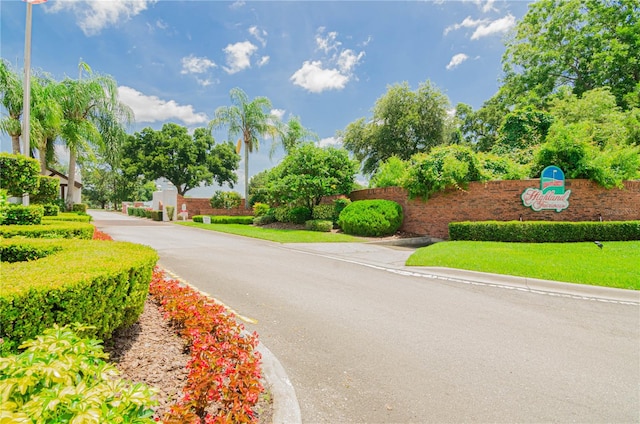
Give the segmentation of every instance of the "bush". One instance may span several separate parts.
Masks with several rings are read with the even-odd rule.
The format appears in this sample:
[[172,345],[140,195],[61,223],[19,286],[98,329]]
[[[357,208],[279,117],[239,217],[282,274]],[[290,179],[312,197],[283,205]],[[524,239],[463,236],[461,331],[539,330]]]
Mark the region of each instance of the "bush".
[[307,220],[311,219],[312,214],[310,209],[304,206],[299,206],[290,209],[289,214],[289,218],[291,223],[298,224],[304,224]]
[[37,159],[29,158],[20,154],[13,154],[0,152],[0,188],[6,189],[9,195],[19,197],[26,193],[34,193],[38,186],[40,167]]
[[163,219],[163,211],[149,211],[150,213],[150,218],[154,221],[162,221]]
[[[167,216],[169,221],[173,221],[174,214],[175,210],[175,206],[166,206],[165,208],[167,212]],[[162,215],[161,218],[160,220],[162,220]]]
[[87,212],[87,204],[81,203],[76,203],[78,204],[73,204],[72,208],[72,212],[74,212],[80,214],[86,214]]
[[519,221],[502,222],[498,221],[486,221],[482,222],[453,222],[449,224],[449,240],[491,241],[510,242],[569,242],[600,241],[621,241],[640,240],[640,221],[573,222]]
[[59,238],[66,238],[91,239],[95,228],[92,224],[80,222],[66,222],[59,220],[48,220],[54,217],[49,217],[40,225],[22,225],[0,226],[0,236],[6,238],[22,237],[31,238],[46,238],[50,239]]
[[[0,242],[3,252],[12,252],[14,248],[23,251],[27,245],[34,250],[45,252],[45,256],[35,261],[25,262],[2,263],[2,289],[0,293],[0,340],[0,355],[9,352],[14,352],[21,343],[38,335],[55,324],[66,325],[76,322],[94,326],[89,334],[107,340],[116,329],[134,324],[143,309],[153,269],[158,258],[157,253],[149,247],[125,242],[106,242],[98,240],[78,240],[6,239]],[[6,253],[7,257],[15,257],[20,254]],[[46,256],[46,251],[56,250]]]
[[267,204],[258,202],[253,205],[253,210],[254,216],[258,217],[263,216],[269,213],[271,207]]
[[45,204],[43,205],[44,211],[44,215],[42,216],[48,217],[57,216],[59,213],[59,208],[57,204]]
[[403,216],[402,208],[398,203],[388,200],[363,200],[354,202],[349,205],[341,212],[338,221],[339,225],[345,233],[353,235],[366,236],[384,236],[393,234],[402,226]]
[[274,216],[277,222],[290,222],[290,215],[289,215],[291,208],[288,206],[279,206],[274,209]]
[[211,207],[215,209],[232,209],[239,208],[242,202],[242,198],[240,194],[236,192],[228,192],[218,191],[213,194],[210,200]]
[[253,224],[257,226],[261,226],[276,222],[276,220],[275,216],[271,214],[267,214],[267,215],[258,216],[253,218]]
[[[208,215],[204,215],[209,217],[211,221],[211,224],[236,224],[251,225],[253,222],[254,216],[224,216]],[[203,223],[203,215],[196,215],[191,219],[195,222],[199,223]]]
[[312,215],[313,220],[329,220],[333,222],[337,221],[336,208],[334,204],[321,204],[317,205],[313,208]]
[[8,422],[32,422],[45,423],[87,422],[87,417],[92,417],[91,422],[119,422],[154,423],[152,406],[158,403],[153,397],[155,390],[139,383],[134,384],[118,378],[119,372],[115,366],[104,361],[108,356],[103,350],[99,340],[82,338],[77,334],[83,331],[83,327],[75,325],[73,332],[68,326],[60,327],[56,325],[35,339],[27,341],[21,346],[27,349],[18,355],[8,358],[0,358],[0,384],[3,388],[3,405],[0,409],[0,415]]
[[313,219],[315,220],[309,220],[305,222],[305,228],[306,230],[322,232],[330,232],[333,228],[333,221],[328,220]]
[[43,223],[46,222],[66,221],[73,222],[91,222],[93,218],[91,215],[79,215],[75,213],[69,212],[62,212],[55,216],[48,216],[43,219]]
[[41,205],[31,205],[27,206],[17,205],[9,205],[5,210],[6,217],[3,222],[3,225],[37,225],[41,223],[44,212],[44,207]]
[[333,221],[336,222],[340,214],[348,205],[352,203],[350,199],[346,198],[339,198],[333,201],[333,203],[335,208],[336,219]]
[[59,197],[60,181],[57,177],[39,176],[38,181],[38,186],[35,192],[30,197],[30,202],[34,204],[52,204],[56,203]]

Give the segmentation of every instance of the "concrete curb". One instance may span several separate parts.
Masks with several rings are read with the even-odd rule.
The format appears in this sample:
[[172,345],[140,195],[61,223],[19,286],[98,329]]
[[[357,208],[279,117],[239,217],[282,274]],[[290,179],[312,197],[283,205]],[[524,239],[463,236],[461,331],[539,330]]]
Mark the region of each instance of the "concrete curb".
[[282,365],[269,349],[260,342],[257,349],[262,355],[262,365],[263,375],[268,385],[273,398],[273,411],[272,424],[295,424],[302,423],[300,410],[296,395],[295,390]]

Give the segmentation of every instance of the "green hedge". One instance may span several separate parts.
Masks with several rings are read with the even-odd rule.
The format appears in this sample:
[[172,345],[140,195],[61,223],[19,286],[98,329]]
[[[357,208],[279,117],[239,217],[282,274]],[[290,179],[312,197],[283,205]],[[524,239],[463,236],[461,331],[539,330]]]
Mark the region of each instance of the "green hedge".
[[55,216],[45,216],[43,219],[43,223],[48,222],[58,222],[62,221],[77,222],[91,222],[93,218],[89,215],[80,215],[76,213],[70,212],[62,212]]
[[482,222],[453,222],[449,224],[449,240],[489,241],[514,242],[569,242],[600,241],[621,241],[640,240],[640,221],[570,222],[524,221],[486,221]]
[[40,175],[38,178],[38,186],[35,193],[30,196],[30,202],[34,204],[55,204],[59,197],[60,187],[60,180],[55,177],[44,176]]
[[46,219],[41,225],[12,225],[8,226],[4,225],[0,226],[0,236],[6,238],[22,237],[33,238],[66,238],[92,239],[94,231],[94,226],[87,222],[65,222]]
[[4,211],[5,215],[6,215],[2,225],[37,225],[41,223],[44,213],[44,207],[41,205],[31,205],[27,206],[17,205],[9,205]]
[[324,220],[316,219],[314,220],[309,220],[305,222],[305,228],[306,230],[322,232],[330,232],[333,228],[333,222],[330,220]]
[[59,213],[60,212],[59,207],[57,204],[43,204],[44,212],[44,217],[56,217]]
[[338,224],[346,234],[361,236],[371,236],[376,237],[381,236],[392,235],[399,229],[402,224],[403,218],[403,213],[401,205],[394,201],[378,199],[380,200],[368,200],[356,201],[351,203],[343,209],[339,216]]
[[146,246],[124,242],[108,242],[96,240],[34,240],[14,239],[0,241],[4,257],[19,257],[27,249],[48,253],[46,257],[26,262],[2,263],[2,285],[0,289],[0,339],[4,340],[0,345],[0,355],[12,352],[24,341],[34,337],[55,324],[64,325],[76,322],[96,327],[91,336],[108,340],[116,329],[133,324],[142,312],[153,270],[158,258],[157,252]]
[[88,209],[87,204],[81,203],[76,203],[78,204],[73,204],[72,208],[72,212],[84,214],[86,214]]
[[203,223],[203,216],[209,216],[212,224],[238,224],[249,225],[253,224],[254,216],[227,216],[205,215],[196,215],[192,217],[193,222]]
[[13,154],[4,152],[0,152],[0,188],[8,190],[9,195],[19,197],[26,193],[35,193],[37,189],[39,181],[40,166],[38,160],[33,158],[29,158],[21,154]]

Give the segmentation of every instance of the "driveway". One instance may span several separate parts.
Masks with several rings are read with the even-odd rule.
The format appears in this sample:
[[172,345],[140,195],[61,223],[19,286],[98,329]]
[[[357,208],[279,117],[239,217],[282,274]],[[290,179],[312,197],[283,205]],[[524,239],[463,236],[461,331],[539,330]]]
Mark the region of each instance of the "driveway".
[[283,364],[296,390],[304,423],[504,422],[640,422],[640,308],[636,292],[591,289],[559,284],[443,270],[404,267],[404,262],[413,250],[368,244],[280,244],[128,217],[121,214],[92,211],[97,227],[116,238],[146,244],[158,250],[162,266],[225,303],[245,319],[247,329],[258,332],[260,339]]

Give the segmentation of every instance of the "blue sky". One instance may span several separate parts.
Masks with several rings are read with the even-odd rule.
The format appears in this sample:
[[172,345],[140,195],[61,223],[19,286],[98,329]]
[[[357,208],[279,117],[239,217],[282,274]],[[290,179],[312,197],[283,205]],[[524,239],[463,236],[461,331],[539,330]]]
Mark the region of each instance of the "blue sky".
[[[339,144],[334,134],[359,117],[368,117],[376,100],[386,92],[388,85],[406,81],[414,89],[429,79],[449,97],[453,108],[459,101],[477,108],[495,93],[499,85],[504,39],[526,12],[529,1],[470,0],[464,1],[281,1],[49,0],[46,4],[33,5],[32,69],[42,69],[60,80],[66,76],[77,78],[79,60],[87,62],[94,72],[112,75],[118,81],[120,98],[134,110],[136,121],[130,132],[149,126],[158,130],[165,122],[173,122],[192,128],[207,125],[217,107],[230,105],[229,92],[233,87],[241,87],[250,97],[265,96],[271,100],[275,112],[286,121],[292,115],[299,116],[303,125],[319,135],[322,145]],[[23,68],[26,6],[22,0],[1,0],[0,5],[1,26],[0,55],[19,69]],[[270,141],[266,140],[249,159],[250,175],[275,165],[282,156],[281,151],[269,160]],[[187,193],[193,196],[210,196],[214,188],[202,188]],[[10,138],[1,135],[1,150],[11,149]],[[243,193],[244,176],[239,171],[239,182],[233,189]],[[227,133],[221,131],[213,134],[217,141],[227,140]]]

